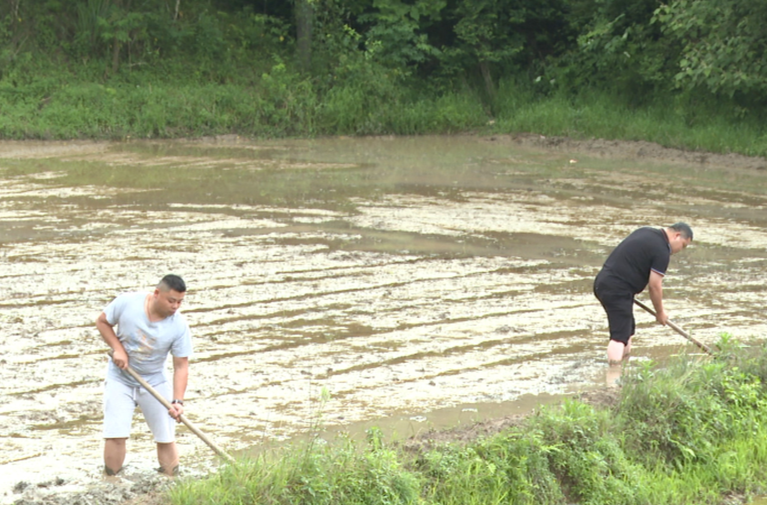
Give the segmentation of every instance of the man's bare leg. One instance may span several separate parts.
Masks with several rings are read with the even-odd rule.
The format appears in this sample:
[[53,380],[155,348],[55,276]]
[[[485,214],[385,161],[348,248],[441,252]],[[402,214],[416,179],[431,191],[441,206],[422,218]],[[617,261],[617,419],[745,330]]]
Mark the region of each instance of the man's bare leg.
[[607,348],[607,352],[608,364],[611,366],[620,366],[622,362],[626,346],[622,343],[614,340],[610,340]]
[[176,475],[178,473],[179,459],[177,448],[175,442],[169,443],[157,443],[157,449],[158,459],[162,472],[170,476]]
[[606,372],[606,382],[608,386],[616,385],[622,374],[623,365],[627,362],[630,356],[631,344],[633,336],[629,338],[627,345],[617,341],[610,340],[607,351],[608,359],[608,368]]
[[610,340],[607,349],[608,364],[613,365],[620,365],[624,359],[628,358],[630,354],[633,335],[628,340],[627,344],[614,340]]
[[628,342],[624,349],[623,360],[628,360],[629,359],[632,345],[633,335],[629,337]]
[[116,475],[122,468],[126,454],[126,438],[109,438],[105,440],[104,453],[105,473],[108,475]]
[[605,374],[605,382],[606,386],[612,387],[617,386],[620,378],[622,374],[622,364],[612,364],[607,367]]

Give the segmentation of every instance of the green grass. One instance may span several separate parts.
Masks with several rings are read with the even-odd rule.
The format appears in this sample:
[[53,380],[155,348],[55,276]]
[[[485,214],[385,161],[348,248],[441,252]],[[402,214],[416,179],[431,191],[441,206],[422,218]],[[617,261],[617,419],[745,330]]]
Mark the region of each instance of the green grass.
[[168,500],[175,505],[198,504],[242,505],[247,504],[358,505],[395,504],[449,505],[524,504],[659,505],[738,503],[767,489],[767,388],[764,383],[767,366],[767,346],[744,348],[724,335],[716,359],[680,357],[660,367],[646,362],[624,377],[619,403],[597,407],[575,400],[541,410],[512,429],[465,445],[446,444],[427,450],[405,451],[398,445],[384,443],[380,431],[373,429],[364,445],[343,438],[342,443],[320,444],[315,442],[226,466],[206,480],[182,480],[169,491]]
[[189,137],[232,133],[256,137],[312,136],[333,134],[354,135],[441,133],[455,133],[473,128],[487,121],[480,104],[473,96],[450,94],[433,98],[411,97],[403,90],[389,96],[390,104],[385,104],[368,90],[338,86],[320,100],[309,81],[281,81],[265,79],[259,89],[227,84],[181,85],[163,82],[144,86],[121,83],[106,85],[83,83],[71,84],[51,92],[39,94],[34,90],[18,91],[0,90],[0,138],[66,139],[77,138],[107,139]]
[[647,105],[631,107],[620,97],[615,97],[610,94],[585,91],[576,97],[554,94],[543,98],[522,87],[505,82],[499,94],[497,120],[494,130],[498,132],[532,132],[547,135],[566,136],[579,139],[598,138],[617,140],[641,140],[654,142],[667,147],[722,153],[738,153],[751,156],[767,156],[767,133],[760,121],[754,118],[734,118],[731,110],[725,110],[724,104],[691,105],[670,97],[661,97]]
[[582,90],[575,96],[554,92],[545,93],[509,79],[501,80],[493,104],[469,86],[423,81],[393,73],[364,61],[354,61],[327,78],[300,74],[279,63],[249,69],[241,75],[212,72],[216,77],[186,73],[171,61],[166,64],[167,75],[155,69],[96,78],[92,69],[59,69],[51,63],[28,67],[0,80],[0,138],[66,139],[79,138],[107,139],[192,137],[233,133],[250,137],[310,137],[322,135],[451,134],[463,132],[496,133],[530,132],[558,136],[650,141],[674,148],[762,156],[767,155],[767,132],[757,112],[734,107],[725,100],[699,103],[668,94],[631,106],[631,97],[618,96],[608,91]]

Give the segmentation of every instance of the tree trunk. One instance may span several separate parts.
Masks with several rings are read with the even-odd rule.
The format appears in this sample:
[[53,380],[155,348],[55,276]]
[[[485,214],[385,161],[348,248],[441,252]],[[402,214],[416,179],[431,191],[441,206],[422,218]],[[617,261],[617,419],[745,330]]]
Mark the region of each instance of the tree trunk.
[[488,95],[491,100],[495,100],[496,94],[492,77],[488,64],[485,60],[479,63],[480,69],[486,88]]
[[[112,67],[112,75],[116,74],[119,68],[120,62],[120,56],[121,44],[119,36],[115,35],[113,42]],[[131,10],[131,0],[114,0],[114,7],[122,12],[123,8],[126,14]],[[128,36],[124,35],[122,40],[128,40]]]
[[180,6],[180,0],[176,0],[175,9],[173,20],[176,21],[178,17]]
[[115,37],[113,43],[112,67],[112,74],[115,75],[119,67],[119,63],[120,43],[117,37]]
[[302,71],[307,72],[311,69],[311,55],[312,37],[314,12],[310,0],[296,0],[294,5],[297,31],[297,54],[300,67]]

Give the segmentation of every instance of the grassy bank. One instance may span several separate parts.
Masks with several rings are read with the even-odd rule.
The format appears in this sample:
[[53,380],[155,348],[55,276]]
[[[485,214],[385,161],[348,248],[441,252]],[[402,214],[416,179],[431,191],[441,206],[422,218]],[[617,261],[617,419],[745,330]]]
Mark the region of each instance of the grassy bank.
[[0,139],[65,139],[82,138],[105,139],[192,137],[232,133],[250,137],[305,137],[329,135],[446,134],[462,132],[499,133],[530,132],[571,137],[653,141],[668,147],[724,153],[732,152],[760,156],[767,155],[767,131],[762,123],[752,118],[739,118],[730,111],[686,102],[679,98],[661,97],[651,102],[630,106],[623,98],[604,93],[583,91],[577,96],[543,92],[531,86],[502,81],[492,101],[467,87],[445,87],[403,82],[373,71],[332,84],[296,74],[278,64],[258,77],[231,82],[132,75],[84,82],[77,75],[65,74],[15,83],[8,79],[0,80]]
[[516,92],[517,86],[506,82],[497,100],[497,121],[495,128],[502,132],[529,132],[577,138],[599,138],[615,140],[646,140],[667,147],[718,153],[736,153],[752,156],[767,156],[767,132],[759,120],[734,116],[732,109],[722,104],[699,104],[687,101],[680,97],[662,96],[641,105],[629,105],[623,97],[602,93],[585,91],[576,97],[559,94],[544,97]]
[[172,489],[168,500],[175,504],[335,504],[421,504],[460,505],[505,503],[512,504],[708,504],[738,503],[755,493],[763,493],[767,487],[767,409],[767,347],[743,349],[723,338],[717,359],[681,357],[659,368],[643,363],[625,377],[617,404],[597,406],[575,401],[542,410],[512,429],[467,445],[449,444],[430,449],[406,451],[383,442],[380,432],[370,431],[365,448],[348,441],[338,445],[311,443],[276,456],[258,458],[225,468],[207,480],[183,481]]
[[78,81],[72,75],[31,82],[24,86],[11,86],[6,79],[0,83],[0,139],[64,139],[83,138],[104,139],[192,137],[223,134],[237,134],[250,137],[308,137],[320,135],[354,135],[452,133],[469,130],[485,124],[488,119],[478,98],[469,93],[420,94],[384,82],[374,86],[353,80],[327,88],[277,65],[252,83],[244,82],[217,84],[186,79],[181,80],[153,78],[113,79],[102,84]]

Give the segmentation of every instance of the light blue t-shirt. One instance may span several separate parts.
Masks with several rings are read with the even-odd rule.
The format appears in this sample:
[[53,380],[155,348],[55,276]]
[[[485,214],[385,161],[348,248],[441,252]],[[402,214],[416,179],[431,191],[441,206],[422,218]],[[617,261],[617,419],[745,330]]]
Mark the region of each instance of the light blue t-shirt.
[[[156,386],[167,380],[165,373],[165,365],[169,351],[175,357],[189,357],[192,353],[191,333],[188,325],[182,314],[178,312],[160,321],[150,322],[145,310],[146,293],[136,292],[119,295],[103,310],[110,325],[116,325],[116,334],[128,354],[130,366],[152,386]],[[110,357],[108,368],[108,378],[113,378],[131,386],[139,386],[138,382],[114,364]]]

